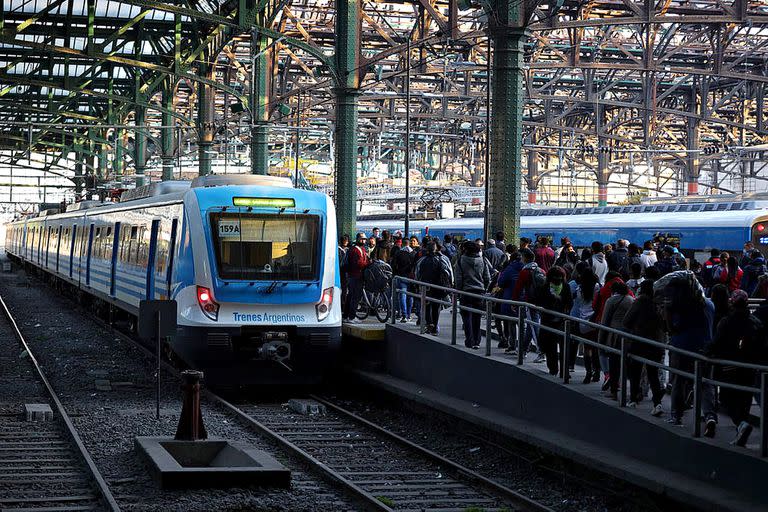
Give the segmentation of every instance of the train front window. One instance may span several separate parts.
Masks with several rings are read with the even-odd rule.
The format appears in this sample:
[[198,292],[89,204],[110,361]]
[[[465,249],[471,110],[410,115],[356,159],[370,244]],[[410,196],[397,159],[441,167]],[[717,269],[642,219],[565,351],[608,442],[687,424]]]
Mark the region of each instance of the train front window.
[[211,213],[211,224],[219,276],[223,279],[272,281],[304,281],[317,279],[319,271],[318,253],[317,249],[319,226],[319,217],[314,215],[295,215],[291,213],[275,214],[240,214],[239,213]]

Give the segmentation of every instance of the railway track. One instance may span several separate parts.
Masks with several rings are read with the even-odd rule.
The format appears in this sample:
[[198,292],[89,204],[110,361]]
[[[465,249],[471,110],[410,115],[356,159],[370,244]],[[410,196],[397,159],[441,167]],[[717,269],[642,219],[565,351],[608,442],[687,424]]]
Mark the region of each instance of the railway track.
[[307,415],[295,412],[282,404],[233,404],[214,394],[208,394],[259,430],[301,457],[331,480],[342,486],[370,510],[395,511],[439,511],[494,510],[547,511],[551,509],[470,470],[319,397],[311,397],[327,411],[323,414]]
[[[59,512],[101,510],[120,511],[103,477],[99,472],[59,399],[43,372],[5,303],[0,296],[0,312],[4,318],[0,325],[0,384],[3,390],[0,406],[0,510],[20,512]],[[21,411],[24,403],[50,404],[55,418],[49,421],[27,422]],[[19,354],[23,348],[25,352],[24,361]]]

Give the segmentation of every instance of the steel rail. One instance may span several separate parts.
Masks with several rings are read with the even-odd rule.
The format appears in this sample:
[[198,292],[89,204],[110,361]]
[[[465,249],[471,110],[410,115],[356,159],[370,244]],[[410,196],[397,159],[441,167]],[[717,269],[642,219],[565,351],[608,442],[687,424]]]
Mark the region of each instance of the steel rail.
[[554,512],[554,510],[490,479],[427,448],[413,442],[330,401],[316,395],[310,395],[310,397],[336,412],[375,431],[379,434],[402,445],[439,464],[448,467],[463,478],[470,480],[496,493],[502,494],[522,506],[523,510],[541,512]]
[[120,508],[111,492],[107,483],[90,455],[59,398],[52,386],[45,375],[38,361],[20,330],[13,316],[2,297],[0,295],[0,305],[16,337],[23,346],[53,402],[81,456],[92,475],[96,483],[100,493],[112,512],[120,512]]

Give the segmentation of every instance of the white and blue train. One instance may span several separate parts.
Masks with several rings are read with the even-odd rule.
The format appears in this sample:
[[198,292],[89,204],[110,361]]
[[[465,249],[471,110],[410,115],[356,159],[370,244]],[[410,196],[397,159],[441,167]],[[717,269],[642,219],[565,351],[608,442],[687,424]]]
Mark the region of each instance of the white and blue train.
[[59,283],[74,288],[85,299],[135,322],[142,299],[175,299],[178,306],[177,331],[168,348],[188,365],[204,370],[208,382],[248,385],[314,379],[332,363],[341,339],[341,297],[336,245],[336,214],[330,198],[321,193],[293,188],[289,179],[253,175],[205,176],[189,182],[162,182],[126,192],[120,203],[79,203],[64,213],[43,213],[6,224],[6,253],[13,259],[40,270]]
[[[640,244],[647,240],[679,241],[685,255],[703,261],[709,257],[709,251],[714,248],[740,252],[745,241],[752,241],[764,254],[768,254],[768,201],[757,199],[737,199],[730,200],[712,200],[690,201],[595,208],[547,208],[522,210],[520,234],[533,240],[540,236],[547,236],[557,245],[562,237],[569,237],[575,247],[589,247],[594,240],[606,243],[624,239]],[[410,223],[410,234],[421,237],[427,235],[442,237],[447,234],[459,239],[475,239],[483,236],[483,218],[462,218],[425,221],[413,219]],[[358,229],[369,234],[374,227],[394,231],[403,229],[402,219],[358,221]]]

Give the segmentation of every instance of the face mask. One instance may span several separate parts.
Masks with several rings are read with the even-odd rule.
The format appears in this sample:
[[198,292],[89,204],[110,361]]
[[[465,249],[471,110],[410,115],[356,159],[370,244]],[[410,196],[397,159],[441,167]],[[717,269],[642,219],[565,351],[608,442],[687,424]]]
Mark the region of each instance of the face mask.
[[550,283],[550,290],[553,294],[558,295],[561,293],[563,287],[563,283],[558,284]]

